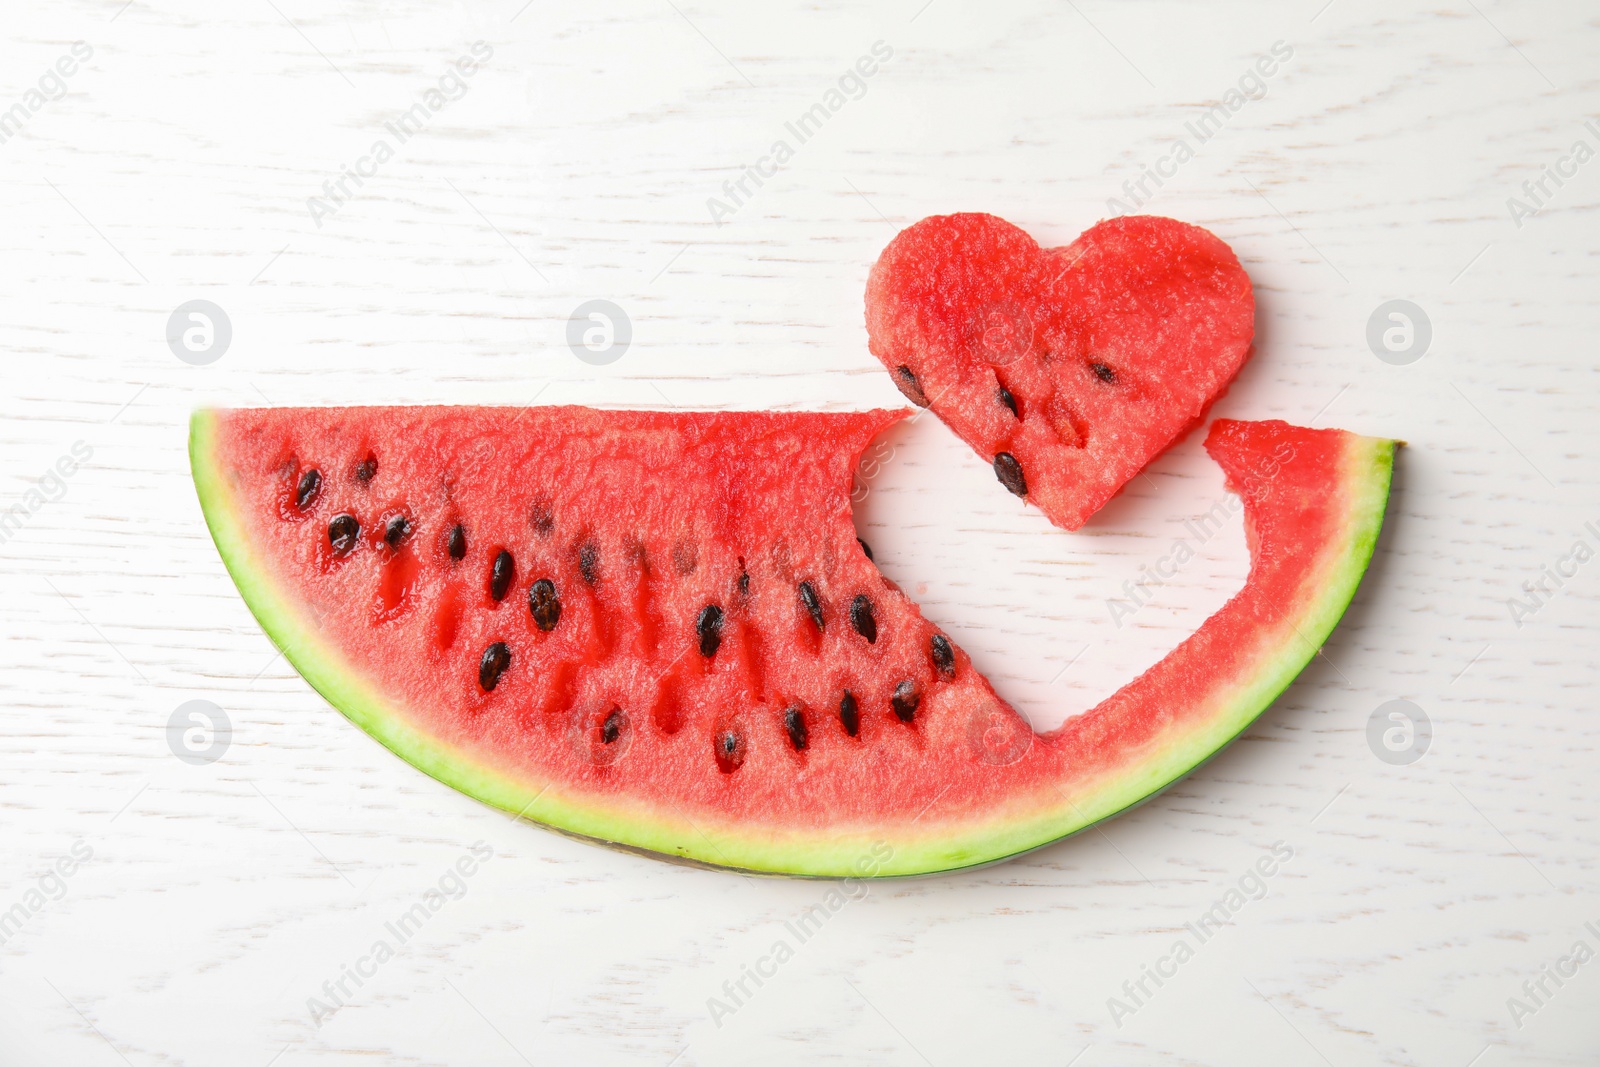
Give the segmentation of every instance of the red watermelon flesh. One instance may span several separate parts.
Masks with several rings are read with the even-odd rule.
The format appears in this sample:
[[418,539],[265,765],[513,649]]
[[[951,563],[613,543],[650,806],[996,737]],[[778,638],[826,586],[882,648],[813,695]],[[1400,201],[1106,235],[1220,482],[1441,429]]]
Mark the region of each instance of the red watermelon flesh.
[[1355,590],[1381,522],[1394,443],[1277,423],[1219,423],[1207,445],[1244,498],[1254,562],[1246,588],[1171,655],[1105,702],[1050,733],[1037,736],[863,552],[849,517],[852,469],[871,438],[902,414],[695,413],[433,407],[200,411],[192,423],[191,454],[199,497],[222,556],[252,610],[298,670],[340,710],[418,768],[482,800],[572,834],[715,866],[814,875],[922,873],[992,861],[1048,843],[1136,803],[1202,762],[1250,723],[1315,652]]
[[1229,246],[1204,229],[1158,216],[1130,216],[1101,222],[1065,248],[1043,249],[1026,232],[992,215],[971,213],[926,218],[898,234],[881,255],[867,282],[866,316],[870,347],[909,399],[933,410],[994,467],[1003,485],[1037,505],[1056,525],[1076,530],[1138,472],[1202,417],[1243,365],[1253,337],[1254,303],[1250,281]]

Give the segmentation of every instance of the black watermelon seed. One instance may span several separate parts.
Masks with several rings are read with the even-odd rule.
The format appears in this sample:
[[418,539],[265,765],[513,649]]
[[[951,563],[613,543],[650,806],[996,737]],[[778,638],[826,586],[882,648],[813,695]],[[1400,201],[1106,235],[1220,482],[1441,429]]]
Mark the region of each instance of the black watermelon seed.
[[870,562],[874,559],[872,548],[864,540],[858,537],[857,540],[863,552]]
[[714,741],[715,753],[719,769],[725,773],[729,773],[739,768],[744,761],[746,752],[745,740],[740,733],[732,729],[724,729],[717,734]]
[[891,699],[891,706],[895,714],[902,722],[909,723],[913,721],[916,712],[920,703],[920,697],[912,680],[904,680],[896,686]]
[[384,535],[385,542],[392,548],[398,547],[409,535],[412,529],[412,523],[403,515],[394,515],[386,524]]
[[823,611],[820,600],[812,583],[808,581],[802,581],[798,587],[799,598],[820,632],[825,628]]
[[1020,464],[1010,452],[1000,452],[995,456],[993,467],[998,479],[1010,492],[1019,497],[1026,497],[1028,491],[1026,481]]
[[928,407],[928,400],[915,374],[905,365],[900,365],[895,370],[894,374],[897,385],[905,396],[919,407]]
[[510,588],[515,574],[514,559],[508,550],[502,549],[495,556],[492,566],[489,587],[491,597],[496,602],[503,600]]
[[870,643],[875,643],[877,632],[875,618],[871,600],[864,594],[858,594],[852,601],[850,609],[850,616],[851,622],[856,631]]
[[488,646],[482,656],[479,668],[479,684],[486,693],[495,689],[502,674],[510,665],[512,657],[509,649],[504,642],[496,642]]
[[377,463],[376,458],[370,455],[356,466],[354,476],[357,482],[363,485],[370,484],[377,472]]
[[529,591],[529,609],[535,623],[541,631],[548,632],[554,629],[558,623],[561,615],[562,607],[555,585],[551,580],[542,578],[533,583]]
[[602,742],[608,745],[613,744],[619,737],[625,722],[625,716],[620,707],[613,707],[604,720],[601,726],[600,733]]
[[579,549],[579,566],[581,575],[587,584],[594,585],[598,579],[599,547],[592,542],[587,542]]
[[316,499],[319,494],[322,483],[322,477],[319,470],[315,468],[311,468],[304,473],[298,482],[295,498],[295,505],[297,509],[304,510]]
[[948,638],[942,634],[935,633],[932,637],[930,643],[932,662],[939,676],[947,681],[954,678],[956,664],[952,645]]
[[1115,384],[1117,381],[1117,374],[1109,365],[1099,362],[1090,362],[1089,366],[1099,379],[1104,382],[1110,384]]
[[458,523],[451,529],[448,540],[447,550],[451,559],[458,560],[463,559],[467,549],[467,543],[464,528]]
[[998,385],[996,391],[997,398],[1002,405],[1009,409],[1013,416],[1020,418],[1020,414],[1017,403],[1014,396],[1007,388],[1002,385]]
[[700,612],[697,619],[696,627],[701,655],[708,658],[714,655],[719,647],[722,639],[723,611],[718,605],[708,604]]
[[351,514],[340,514],[330,521],[328,532],[330,545],[335,555],[341,557],[349,554],[358,543],[360,530],[358,521]]
[[749,590],[750,578],[747,572],[741,572],[738,582],[738,590],[741,595],[748,595]]
[[856,699],[850,691],[846,690],[843,695],[839,707],[840,720],[849,736],[854,737],[858,735],[860,722],[859,707]]
[[784,711],[784,727],[794,748],[798,750],[804,750],[808,743],[808,730],[804,720],[801,704],[793,704]]

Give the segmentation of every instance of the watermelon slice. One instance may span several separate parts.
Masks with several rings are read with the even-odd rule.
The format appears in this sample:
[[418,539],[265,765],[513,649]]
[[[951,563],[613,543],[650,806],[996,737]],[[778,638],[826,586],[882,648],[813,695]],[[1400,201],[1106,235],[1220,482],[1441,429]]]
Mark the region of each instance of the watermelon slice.
[[574,835],[708,865],[808,875],[905,875],[983,864],[1039,847],[1128,808],[1200,764],[1248,726],[1311,658],[1352,598],[1379,532],[1388,491],[1394,442],[1276,423],[1217,422],[1206,445],[1244,499],[1253,564],[1244,590],[1166,658],[1099,706],[1037,736],[865,554],[850,520],[851,470],[871,438],[905,413],[696,413],[430,407],[199,411],[191,424],[191,460],[200,502],[223,559],[261,625],[308,681],[351,719],[419,769],[485,802]]
[[992,215],[968,213],[926,218],[901,232],[888,245],[871,272],[865,301],[870,347],[911,402],[930,408],[987,461],[1006,488],[1041,508],[1055,525],[1076,530],[1146,465],[1200,419],[1241,368],[1253,338],[1254,302],[1250,281],[1229,246],[1204,229],[1165,218],[1133,215],[1099,223],[1065,248],[1043,249],[1022,230]]

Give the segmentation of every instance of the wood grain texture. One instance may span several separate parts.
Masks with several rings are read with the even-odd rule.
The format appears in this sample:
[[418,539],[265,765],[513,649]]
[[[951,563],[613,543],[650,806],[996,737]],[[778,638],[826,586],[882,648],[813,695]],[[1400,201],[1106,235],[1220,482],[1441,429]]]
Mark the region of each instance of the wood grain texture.
[[[1058,2],[440,4],[74,0],[13,11],[0,65],[0,109],[25,108],[0,144],[0,340],[0,510],[28,505],[0,547],[0,910],[23,903],[26,920],[0,943],[0,1062],[22,1064],[884,1063],[1578,1065],[1596,1061],[1600,963],[1586,963],[1536,1004],[1522,988],[1581,941],[1600,951],[1595,702],[1596,562],[1587,563],[1519,627],[1506,604],[1600,525],[1596,438],[1600,162],[1587,161],[1518,226],[1506,201],[1594,133],[1600,20],[1579,2]],[[184,454],[187,412],[198,403],[574,402],[655,407],[855,409],[899,400],[865,346],[860,299],[867,268],[896,229],[930,213],[988,209],[1064,245],[1281,40],[1294,54],[1142,207],[1208,226],[1236,247],[1259,289],[1258,353],[1215,413],[1331,425],[1407,439],[1383,544],[1355,605],[1318,660],[1236,747],[1130,816],[1014,863],[951,877],[876,886],[842,906],[727,1018],[710,1010],[827,887],[687,870],[571,842],[493,813],[402,765],[326,706],[274,652],[226,577],[199,517]],[[1107,602],[1222,495],[1221,476],[1189,437],[1076,535],[1056,531],[1005,493],[984,464],[930,416],[896,429],[857,520],[882,565],[1042,729],[1088,707],[1160,656],[1237,588],[1248,562],[1237,523],[1211,542],[1118,627]],[[879,40],[894,56],[721,226],[706,207]],[[494,855],[319,1027],[308,1008],[480,840]],[[479,40],[493,55],[329,216],[307,208]],[[1278,840],[1294,856],[1128,1016],[1114,1006]],[[617,301],[635,325],[625,358],[593,368],[566,348],[566,318],[591,297]],[[1396,696],[1417,702],[1434,724],[1431,749],[1407,767],[1382,763],[1367,746],[1368,716]],[[200,297],[226,309],[234,340],[212,366],[179,362],[163,338],[173,308]],[[1420,362],[1394,367],[1367,349],[1368,315],[1395,297],[1425,308],[1434,340]],[[223,758],[191,766],[168,748],[168,716],[187,699],[214,700],[233,723]],[[27,96],[78,40],[93,50],[56,100]],[[41,477],[78,442],[93,455],[60,484]],[[60,883],[40,878],[77,843],[93,857]]]

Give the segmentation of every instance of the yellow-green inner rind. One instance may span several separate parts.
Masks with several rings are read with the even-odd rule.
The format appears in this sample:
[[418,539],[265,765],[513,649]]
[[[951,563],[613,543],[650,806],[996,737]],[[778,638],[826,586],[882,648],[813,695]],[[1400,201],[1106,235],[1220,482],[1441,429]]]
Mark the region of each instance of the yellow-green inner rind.
[[1329,492],[1342,492],[1348,505],[1343,538],[1310,565],[1325,575],[1277,645],[1257,657],[1254,671],[1232,681],[1212,702],[1215,711],[1190,728],[1172,730],[1164,740],[1085,788],[1051,788],[1045,797],[1017,798],[1003,808],[959,823],[929,819],[912,828],[890,825],[871,830],[754,828],[665,813],[640,798],[575,794],[553,784],[509,776],[464,750],[416,728],[403,708],[348,666],[336,647],[319,636],[293,596],[280,587],[251,542],[215,445],[217,413],[201,409],[191,420],[190,459],[199,501],[219,553],[251,611],[288,660],[323,697],[398,756],[434,778],[485,803],[570,834],[713,866],[805,876],[900,876],[930,873],[998,861],[1071,835],[1144,800],[1203,763],[1245,729],[1300,672],[1332,630],[1352,598],[1376,543],[1388,494],[1394,442],[1353,437],[1344,477]]

